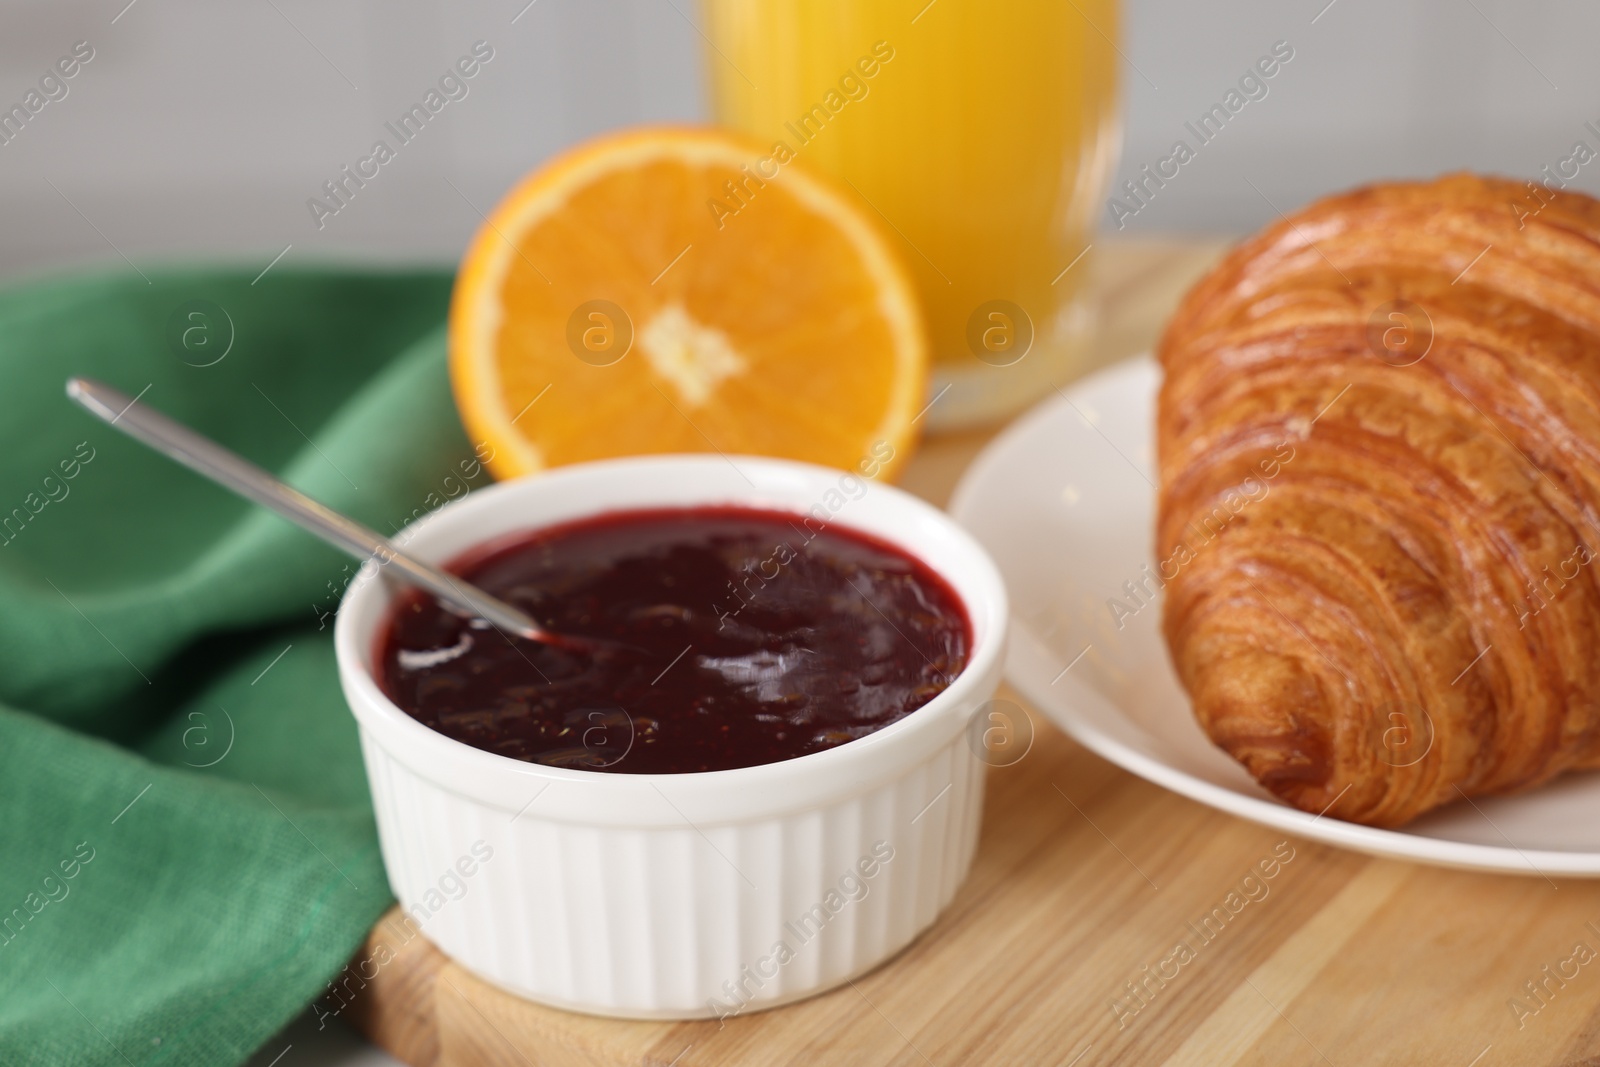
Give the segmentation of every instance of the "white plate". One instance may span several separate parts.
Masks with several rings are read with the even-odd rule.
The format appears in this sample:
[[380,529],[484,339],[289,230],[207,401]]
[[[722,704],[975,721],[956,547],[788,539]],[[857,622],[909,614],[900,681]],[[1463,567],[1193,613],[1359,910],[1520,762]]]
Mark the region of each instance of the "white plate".
[[[1143,778],[1223,811],[1306,838],[1373,854],[1445,866],[1528,875],[1600,876],[1600,772],[1569,775],[1528,794],[1453,803],[1399,830],[1376,829],[1297,811],[1274,798],[1201,732],[1170,664],[1159,630],[1160,603],[1143,595],[1132,599],[1123,583],[1140,581],[1142,568],[1153,563],[1154,405],[1160,369],[1146,356],[1102,371],[1033,409],[996,438],[967,470],[949,509],[998,560],[1011,595],[1013,624],[1006,676],[1021,693],[1087,748]],[[1134,613],[1117,623],[1107,602],[1115,596]]]

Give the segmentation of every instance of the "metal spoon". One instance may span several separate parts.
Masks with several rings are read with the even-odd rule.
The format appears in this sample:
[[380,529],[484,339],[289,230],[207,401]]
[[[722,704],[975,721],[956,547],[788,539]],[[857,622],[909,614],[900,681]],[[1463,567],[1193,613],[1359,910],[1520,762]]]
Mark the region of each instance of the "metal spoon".
[[270,509],[358,559],[372,558],[397,572],[398,577],[466,613],[484,619],[497,629],[545,644],[570,648],[590,646],[590,640],[556,634],[538,625],[531,617],[463,580],[405,554],[379,534],[309,498],[243,458],[148,407],[135,407],[135,399],[99,382],[76,377],[67,381],[66,394],[92,413],[123,432],[245,498]]

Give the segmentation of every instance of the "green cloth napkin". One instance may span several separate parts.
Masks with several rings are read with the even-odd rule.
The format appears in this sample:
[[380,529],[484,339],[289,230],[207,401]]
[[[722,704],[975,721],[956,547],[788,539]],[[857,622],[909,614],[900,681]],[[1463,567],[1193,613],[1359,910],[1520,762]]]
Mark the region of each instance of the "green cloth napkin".
[[449,394],[442,329],[451,278],[444,272],[294,271],[282,266],[262,277],[220,270],[58,280],[0,291],[0,1064],[214,1065],[240,1062],[326,988],[389,902],[354,724],[338,687],[331,637],[337,597],[356,565],[277,517],[248,505],[87,415],[62,394],[69,375],[98,377],[240,452],[312,495],[387,534],[465,488],[462,462],[471,456]]

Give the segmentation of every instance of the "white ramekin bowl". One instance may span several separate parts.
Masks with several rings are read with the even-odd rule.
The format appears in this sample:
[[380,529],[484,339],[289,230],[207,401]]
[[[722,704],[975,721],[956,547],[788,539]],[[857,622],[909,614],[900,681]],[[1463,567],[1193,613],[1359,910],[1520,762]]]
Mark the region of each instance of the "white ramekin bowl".
[[985,761],[968,723],[999,682],[1007,615],[1003,581],[983,549],[942,512],[901,491],[837,470],[756,457],[663,456],[580,464],[477,491],[421,521],[404,539],[408,551],[441,562],[498,535],[620,509],[731,503],[807,513],[811,524],[864,531],[905,549],[944,576],[965,603],[974,635],[968,666],[943,693],[901,721],[837,748],[767,765],[693,774],[645,775],[566,769],[522,762],[464,745],[417,723],[389,700],[374,682],[374,651],[393,590],[368,569],[351,584],[338,613],[335,642],[343,689],[358,723],[385,864],[393,893],[425,935],[468,970],[514,993],[561,1008],[640,1018],[704,1018],[766,1008],[840,984],[892,956],[932,923],[966,876],[978,837]]

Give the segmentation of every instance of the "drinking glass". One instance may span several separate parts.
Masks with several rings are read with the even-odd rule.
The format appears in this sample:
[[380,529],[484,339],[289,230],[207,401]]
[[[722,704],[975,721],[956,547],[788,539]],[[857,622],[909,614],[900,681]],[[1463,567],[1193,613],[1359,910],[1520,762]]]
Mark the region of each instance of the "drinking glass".
[[1093,319],[1089,288],[1093,218],[1115,164],[1118,140],[1115,0],[701,0],[711,96],[717,121],[751,136],[777,160],[819,168],[851,187],[896,243],[915,278],[931,338],[933,366],[925,423],[935,428],[981,424],[1010,413],[1073,375],[1082,362]]

